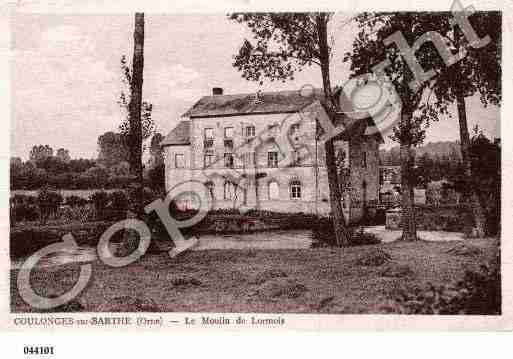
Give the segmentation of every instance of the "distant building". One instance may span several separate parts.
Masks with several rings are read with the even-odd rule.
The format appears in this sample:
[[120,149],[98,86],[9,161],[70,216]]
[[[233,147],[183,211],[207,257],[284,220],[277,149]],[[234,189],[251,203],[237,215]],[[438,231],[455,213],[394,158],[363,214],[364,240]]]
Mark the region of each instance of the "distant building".
[[[399,205],[401,202],[401,166],[382,165],[379,166],[380,180],[380,204],[391,206]],[[426,190],[422,188],[414,188],[414,203],[418,205],[427,204]]]
[[[284,212],[299,212],[326,215],[330,213],[329,191],[323,143],[319,140],[322,129],[320,122],[328,118],[323,106],[323,96],[321,90],[313,90],[311,96],[304,96],[298,91],[287,91],[246,94],[224,95],[222,88],[213,88],[213,95],[203,97],[183,115],[184,119],[167,135],[161,144],[164,148],[166,172],[166,186],[168,190],[186,180],[200,180],[208,186],[214,200],[214,208],[229,208],[244,206],[257,209]],[[338,158],[344,160],[339,167],[345,167],[348,186],[344,192],[343,208],[347,219],[354,222],[361,218],[368,203],[379,201],[379,146],[383,141],[381,136],[372,131],[374,124],[368,119],[350,121],[340,115],[338,124],[344,125],[344,132],[336,137],[335,146]],[[290,151],[282,146],[284,133],[291,144]],[[237,184],[240,177],[249,180],[244,187]]]
[[379,198],[379,203],[386,205],[394,205],[400,203],[401,179],[401,166],[385,166],[381,165],[383,166],[379,166],[379,177],[380,181]]

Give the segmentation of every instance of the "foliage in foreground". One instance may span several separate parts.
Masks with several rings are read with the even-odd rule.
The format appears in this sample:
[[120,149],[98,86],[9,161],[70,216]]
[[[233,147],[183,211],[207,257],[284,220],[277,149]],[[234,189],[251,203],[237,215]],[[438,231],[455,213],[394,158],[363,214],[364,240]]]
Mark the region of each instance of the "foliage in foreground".
[[[314,247],[326,247],[337,246],[335,238],[332,220],[329,218],[319,218],[313,228]],[[354,227],[349,227],[348,230],[350,235],[349,246],[371,245],[380,244],[381,240],[374,234],[364,232],[363,227],[358,228]]]
[[400,291],[395,301],[390,307],[384,308],[387,312],[403,314],[428,314],[447,315],[454,314],[481,315],[501,315],[501,286],[500,273],[497,266],[490,267],[486,265],[482,265],[479,271],[466,271],[462,279],[453,285],[447,286],[435,286],[430,284],[425,288],[415,288],[413,292],[404,290]]

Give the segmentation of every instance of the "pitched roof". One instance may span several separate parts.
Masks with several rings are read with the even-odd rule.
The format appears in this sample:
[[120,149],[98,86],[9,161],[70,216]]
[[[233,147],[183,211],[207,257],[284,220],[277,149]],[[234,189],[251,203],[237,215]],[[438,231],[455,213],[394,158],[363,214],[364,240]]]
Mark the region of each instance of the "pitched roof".
[[[183,116],[193,118],[242,115],[273,113],[293,113],[301,110],[317,101],[324,103],[324,94],[322,89],[314,89],[309,95],[305,96],[299,91],[287,91],[265,92],[260,93],[257,100],[255,93],[247,94],[204,96],[189,109]],[[335,120],[334,125],[343,124],[346,129],[344,137],[363,135],[368,135],[368,130],[376,126],[370,117],[363,121],[350,118],[341,114]],[[166,137],[162,142],[160,146],[183,145],[190,145],[190,120],[185,120],[180,122]],[[344,110],[352,110],[352,105],[350,101],[340,89],[334,89],[336,95],[338,95]],[[383,140],[378,131],[377,135],[382,142]]]
[[210,96],[204,96],[189,109],[183,116],[188,117],[208,117],[238,115],[272,113],[289,113],[296,112],[315,101],[324,99],[322,89],[314,89],[309,96],[302,95],[301,91],[286,91],[264,92],[260,93],[257,100],[256,93],[248,94],[220,95]]
[[190,145],[190,121],[182,121],[172,130],[171,130],[161,143],[161,146],[180,145]]

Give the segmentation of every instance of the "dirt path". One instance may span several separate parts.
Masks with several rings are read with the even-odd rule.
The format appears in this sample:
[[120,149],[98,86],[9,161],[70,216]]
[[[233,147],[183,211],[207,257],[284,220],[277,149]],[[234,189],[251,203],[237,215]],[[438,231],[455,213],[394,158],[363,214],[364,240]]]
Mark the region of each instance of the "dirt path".
[[[439,241],[460,241],[465,239],[463,233],[457,232],[433,231],[424,231],[420,230],[416,232],[421,239],[421,240],[438,242]],[[370,226],[364,228],[365,232],[372,233],[374,234],[385,243],[393,242],[401,237],[402,231],[400,230],[389,230],[385,229],[385,226]]]

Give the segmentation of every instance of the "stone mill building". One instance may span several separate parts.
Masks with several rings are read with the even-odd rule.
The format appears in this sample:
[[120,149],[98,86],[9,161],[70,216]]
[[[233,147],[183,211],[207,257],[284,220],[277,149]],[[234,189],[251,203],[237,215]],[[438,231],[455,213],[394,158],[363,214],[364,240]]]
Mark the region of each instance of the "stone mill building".
[[[167,190],[187,180],[201,181],[206,185],[213,199],[213,208],[249,208],[280,212],[299,212],[326,215],[330,214],[329,191],[325,159],[324,143],[321,139],[329,120],[324,109],[322,91],[317,89],[304,93],[300,91],[261,92],[250,94],[224,94],[222,88],[214,88],[211,96],[202,96],[183,116],[179,123],[165,138],[162,143],[165,155],[166,185]],[[343,206],[346,219],[351,222],[359,221],[367,207],[379,199],[379,146],[384,141],[377,131],[372,131],[374,123],[368,119],[350,121],[341,116],[335,144],[339,175],[345,179]],[[181,205],[187,206],[188,200],[183,197]]]

